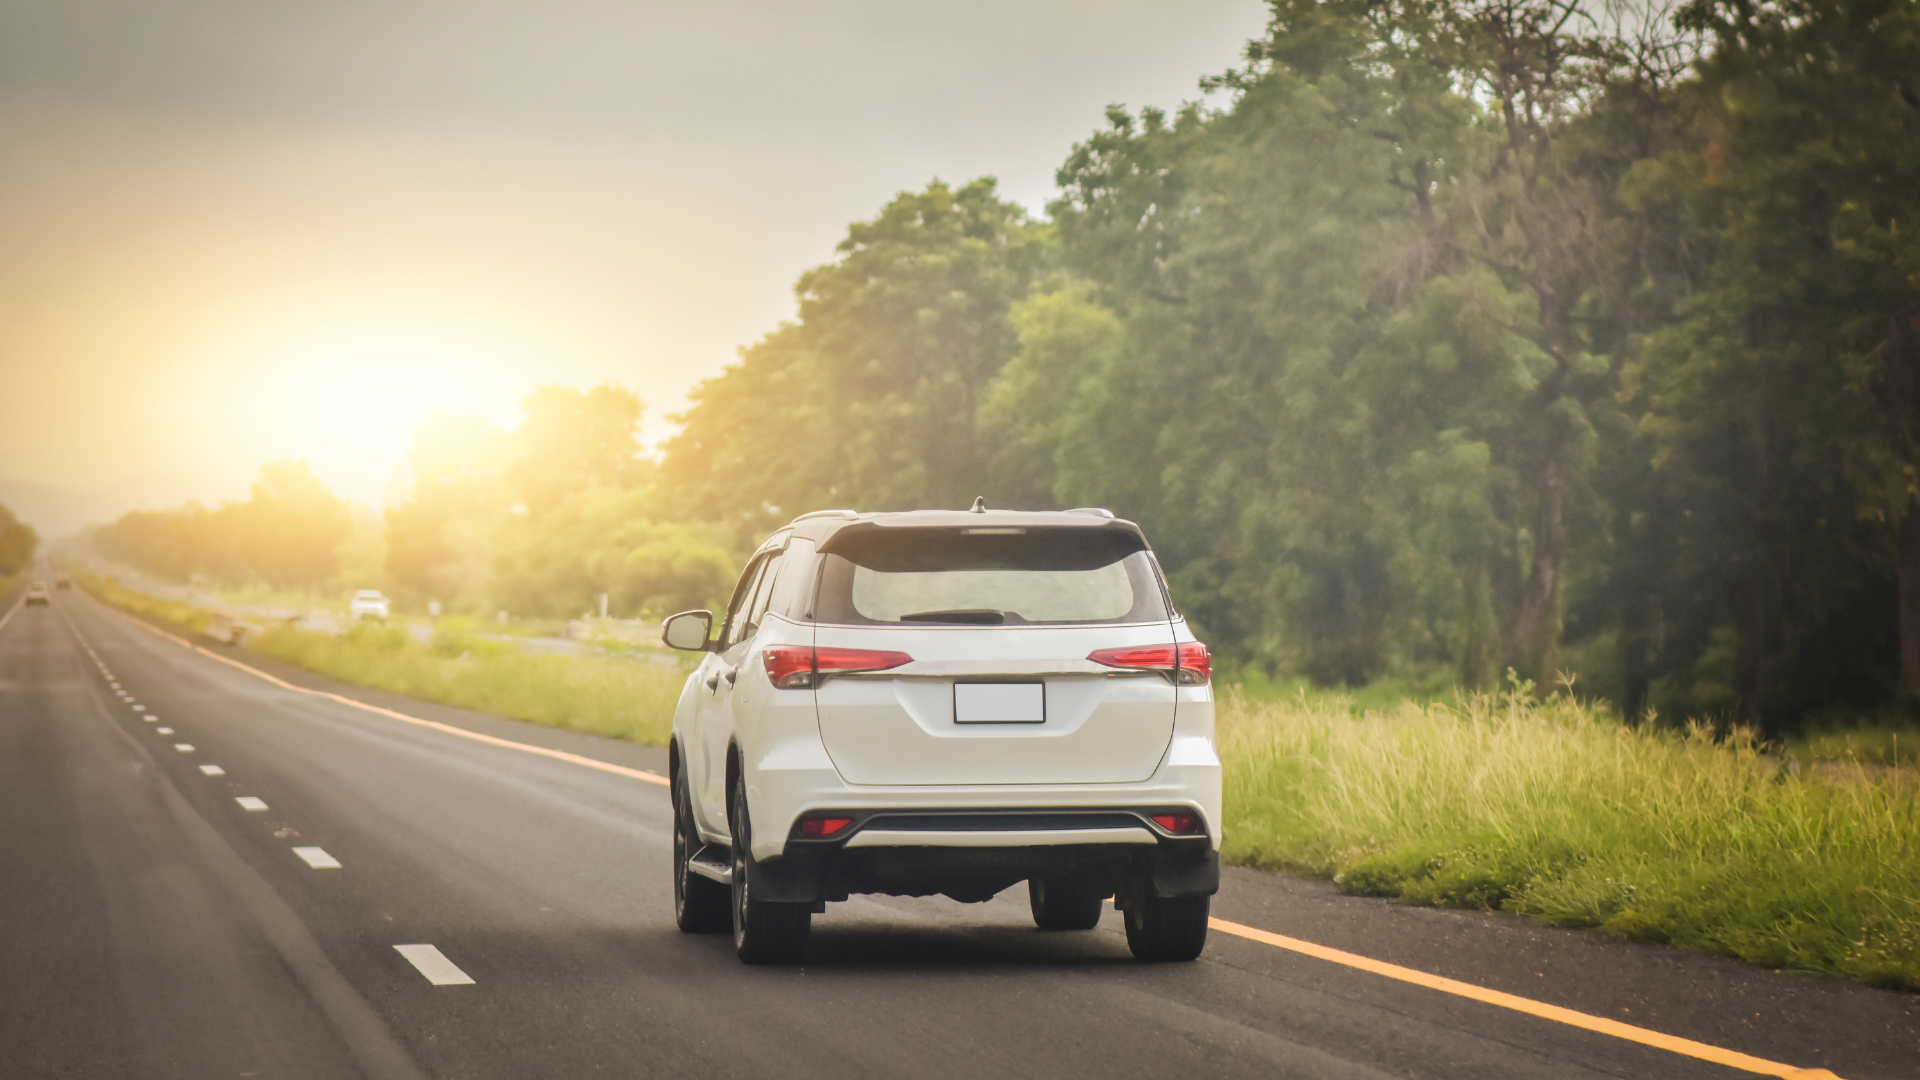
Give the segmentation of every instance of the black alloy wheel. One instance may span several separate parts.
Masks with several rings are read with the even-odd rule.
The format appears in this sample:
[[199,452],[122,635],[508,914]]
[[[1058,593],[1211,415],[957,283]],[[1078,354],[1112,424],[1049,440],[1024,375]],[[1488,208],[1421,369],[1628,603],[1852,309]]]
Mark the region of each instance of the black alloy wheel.
[[731,898],[726,886],[691,871],[692,856],[701,846],[691,810],[691,799],[684,769],[676,772],[673,785],[673,874],[676,923],[681,931],[687,933],[711,933],[723,931],[729,928]]
[[802,958],[810,930],[812,905],[800,903],[772,903],[755,899],[751,894],[752,860],[750,855],[751,829],[745,795],[745,782],[736,782],[731,798],[733,931],[737,955],[746,964],[780,964],[797,962]]
[[1150,962],[1189,961],[1196,959],[1204,948],[1209,927],[1210,895],[1163,898],[1154,896],[1149,881],[1136,882],[1128,895],[1124,914],[1126,935],[1131,952],[1137,960]]
[[1028,881],[1030,905],[1035,924],[1042,930],[1086,930],[1094,928],[1100,921],[1109,890],[1087,882],[1064,878],[1047,879],[1033,878]]

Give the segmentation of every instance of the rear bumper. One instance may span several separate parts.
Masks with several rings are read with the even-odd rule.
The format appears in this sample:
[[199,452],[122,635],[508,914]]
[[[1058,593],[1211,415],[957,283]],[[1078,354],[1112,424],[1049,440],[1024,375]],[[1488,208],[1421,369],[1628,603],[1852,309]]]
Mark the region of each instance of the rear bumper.
[[[1092,810],[1130,815],[1126,820],[1091,822],[1061,819],[1018,826],[1022,828],[1102,828],[1140,826],[1160,837],[1145,812],[1156,809],[1198,814],[1212,850],[1220,846],[1221,768],[1212,743],[1210,722],[1202,735],[1177,731],[1160,764],[1145,782],[1095,784],[943,785],[850,785],[836,772],[816,734],[808,732],[770,747],[760,757],[744,762],[747,800],[754,826],[752,858],[770,864],[804,843],[794,833],[795,822],[804,815],[831,812],[857,819],[854,827],[835,840],[852,838],[876,816],[958,813],[984,815],[1031,812],[1069,815]],[[727,841],[725,821],[703,823],[706,839],[720,844]]]
[[1210,895],[1219,889],[1219,856],[1209,836],[1170,836],[1153,824],[1143,810],[1084,809],[1072,811],[1014,811],[986,815],[969,812],[873,812],[835,840],[791,840],[780,858],[754,862],[755,895],[774,902],[813,903],[846,899],[850,894],[945,895],[964,902],[985,901],[1015,883],[1032,878],[1071,879],[1115,893],[1141,881],[1160,897]]

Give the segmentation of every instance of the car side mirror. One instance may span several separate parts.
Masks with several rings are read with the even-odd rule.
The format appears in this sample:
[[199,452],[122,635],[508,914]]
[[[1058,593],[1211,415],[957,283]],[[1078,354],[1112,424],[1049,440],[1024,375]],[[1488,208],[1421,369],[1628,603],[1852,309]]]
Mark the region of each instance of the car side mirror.
[[693,610],[670,615],[663,624],[663,641],[671,648],[688,651],[708,651],[714,617],[711,612],[704,610]]

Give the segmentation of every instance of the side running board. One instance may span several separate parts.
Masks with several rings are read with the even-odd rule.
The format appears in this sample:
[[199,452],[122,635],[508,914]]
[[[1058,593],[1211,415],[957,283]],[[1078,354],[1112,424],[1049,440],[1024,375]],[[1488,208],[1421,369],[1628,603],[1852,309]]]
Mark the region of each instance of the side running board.
[[704,844],[689,860],[688,869],[701,876],[722,884],[731,884],[732,874],[730,849],[724,846],[712,844]]

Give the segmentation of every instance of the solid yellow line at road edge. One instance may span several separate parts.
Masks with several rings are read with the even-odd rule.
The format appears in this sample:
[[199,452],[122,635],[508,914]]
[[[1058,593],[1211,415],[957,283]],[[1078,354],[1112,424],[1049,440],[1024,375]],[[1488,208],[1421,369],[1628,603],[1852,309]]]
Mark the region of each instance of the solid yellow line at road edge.
[[278,678],[266,672],[199,646],[187,640],[150,625],[141,620],[103,603],[103,607],[139,627],[219,662],[236,668],[288,690],[323,698],[389,718],[500,747],[512,749],[660,785],[669,785],[667,778],[654,773],[622,766],[566,752],[500,738],[390,710],[326,691],[302,687]]
[[1804,1069],[1546,1003],[1469,984],[1217,918],[1208,919],[1213,930],[1386,977],[1695,1058],[1757,1074],[1801,1080],[1840,1080],[1825,1068]]

